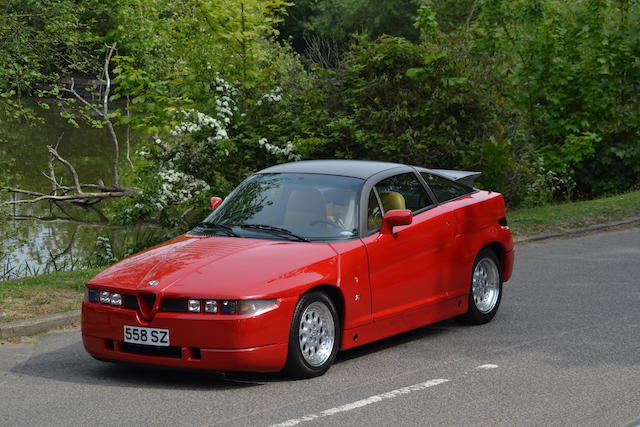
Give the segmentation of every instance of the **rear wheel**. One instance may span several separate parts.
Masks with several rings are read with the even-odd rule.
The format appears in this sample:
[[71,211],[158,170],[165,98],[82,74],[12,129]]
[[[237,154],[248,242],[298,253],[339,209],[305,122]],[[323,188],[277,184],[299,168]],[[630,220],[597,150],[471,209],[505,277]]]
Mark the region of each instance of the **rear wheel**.
[[340,320],[334,303],[326,294],[319,292],[312,292],[302,296],[295,309],[290,331],[287,364],[284,371],[291,376],[298,378],[310,378],[324,374],[329,368],[337,355],[340,339]]
[[460,318],[465,323],[474,325],[487,323],[494,317],[500,305],[502,293],[502,278],[499,258],[494,251],[488,248],[483,248],[478,254],[473,265],[468,302],[468,312]]

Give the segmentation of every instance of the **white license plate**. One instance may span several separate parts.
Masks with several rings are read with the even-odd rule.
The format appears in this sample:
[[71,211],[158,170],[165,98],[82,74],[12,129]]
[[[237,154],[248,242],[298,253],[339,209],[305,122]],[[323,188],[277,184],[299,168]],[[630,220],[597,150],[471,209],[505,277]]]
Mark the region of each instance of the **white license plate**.
[[148,345],[159,346],[170,346],[169,335],[169,330],[165,329],[147,328],[124,325],[124,342],[131,343]]

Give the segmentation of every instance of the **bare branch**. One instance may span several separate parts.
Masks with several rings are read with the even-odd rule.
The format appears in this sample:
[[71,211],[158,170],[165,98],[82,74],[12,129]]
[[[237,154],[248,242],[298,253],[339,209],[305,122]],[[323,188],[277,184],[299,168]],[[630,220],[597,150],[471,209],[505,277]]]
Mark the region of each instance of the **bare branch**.
[[[103,191],[119,191],[123,190],[123,187],[105,186],[107,185],[101,184],[80,184],[81,188],[88,188]],[[75,187],[71,187],[60,185],[59,188],[67,191],[75,189]],[[135,192],[138,190],[134,188],[130,189],[134,192]]]
[[465,30],[468,34],[470,28],[471,22],[473,18],[474,14],[476,10],[477,5],[477,1],[474,1],[471,8],[466,20],[465,29]]
[[71,83],[70,88],[60,87],[59,90],[72,94],[72,95],[86,106],[90,108],[95,114],[104,119],[106,119],[102,113],[102,111],[95,107],[95,105],[91,103],[86,100],[80,95],[78,93],[75,89],[75,83],[73,78],[71,78]]
[[108,114],[108,103],[110,91],[111,81],[110,77],[109,70],[110,61],[115,50],[118,42],[114,42],[110,47],[105,56],[104,67],[104,73],[106,84],[105,92],[103,99],[103,115],[105,119]]
[[[25,221],[32,221],[34,220],[44,222],[55,222],[76,224],[87,227],[101,227],[99,228],[107,227],[112,230],[126,230],[130,227],[123,225],[110,225],[104,222],[96,221],[89,221],[52,215],[50,216],[0,216],[0,220]],[[146,221],[136,225],[151,228],[161,228],[160,222]]]
[[[129,122],[127,122],[126,131],[126,137],[125,141],[126,145],[126,159],[129,165],[133,170],[133,166],[134,167],[130,157],[130,127]],[[130,118],[130,111],[129,107],[130,101],[129,95],[128,94],[126,98],[127,102],[126,107],[127,118]]]
[[82,193],[82,191],[77,172],[73,166],[66,160],[59,155],[55,148],[51,146],[47,146],[49,153],[56,158],[56,159],[67,167],[72,175],[74,184],[75,184],[75,188],[78,193]]
[[[43,175],[48,178],[51,182],[52,194],[56,194],[59,186],[55,175],[55,171],[53,163],[53,155],[49,152],[48,160],[48,164],[50,175],[46,175],[43,171]],[[57,149],[62,138],[64,134],[64,131],[58,138],[55,148]]]
[[104,70],[104,74],[106,82],[106,86],[103,101],[103,118],[105,121],[112,140],[114,149],[112,163],[112,184],[115,186],[119,186],[119,172],[118,170],[119,154],[120,149],[118,139],[111,121],[108,117],[108,104],[111,85],[111,81],[109,71],[109,64],[118,42],[114,42],[105,55]]
[[89,204],[93,201],[119,197],[128,196],[135,193],[135,191],[128,189],[123,189],[120,191],[116,191],[96,193],[84,193],[61,195],[52,195],[41,193],[12,188],[7,189],[7,191],[16,193],[28,194],[36,197],[32,199],[26,199],[1,202],[0,206],[4,206],[22,204],[29,204],[44,201],[61,201],[70,202],[78,204]]
[[109,99],[111,87],[111,80],[109,70],[109,65],[117,46],[117,42],[114,42],[109,48],[105,55],[103,75],[104,75],[106,85],[102,100],[102,109],[97,108],[96,105],[88,101],[79,94],[75,89],[75,81],[71,77],[71,83],[69,88],[64,87],[58,88],[63,92],[70,93],[85,106],[87,107],[103,120],[106,126],[112,141],[113,146],[112,169],[112,185],[119,188],[119,172],[118,168],[120,145],[112,123],[109,117]]
[[[112,170],[112,181],[110,186],[104,184],[101,179],[97,184],[82,184],[73,164],[65,159],[58,153],[57,149],[63,135],[59,137],[56,146],[46,146],[49,154],[48,165],[48,175],[45,171],[41,172],[51,183],[51,194],[17,188],[6,188],[0,189],[12,193],[30,196],[24,199],[0,202],[0,206],[12,206],[42,202],[49,202],[50,209],[54,205],[66,216],[73,219],[61,206],[66,203],[72,204],[94,212],[103,221],[108,222],[108,218],[98,209],[94,205],[106,199],[130,196],[141,191],[136,188],[128,188],[120,186],[118,169],[120,146],[113,124],[109,116],[109,100],[111,88],[111,79],[109,70],[110,62],[115,52],[117,44],[113,43],[108,49],[105,55],[103,72],[106,85],[100,104],[96,105],[79,94],[75,87],[75,80],[71,78],[69,87],[59,87],[60,92],[69,93],[90,111],[102,119],[108,130],[113,147]],[[55,165],[56,161],[65,166],[72,177],[72,186],[63,185],[62,177],[56,176]],[[129,157],[129,142],[127,133],[127,159],[131,165]]]

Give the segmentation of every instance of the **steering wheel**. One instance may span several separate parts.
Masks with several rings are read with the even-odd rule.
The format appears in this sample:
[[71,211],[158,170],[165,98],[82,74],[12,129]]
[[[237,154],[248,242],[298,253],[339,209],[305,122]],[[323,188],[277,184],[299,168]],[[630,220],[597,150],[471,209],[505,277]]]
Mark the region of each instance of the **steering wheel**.
[[334,222],[329,220],[320,219],[316,220],[309,224],[312,226],[320,223],[329,225],[330,226],[333,228],[340,228],[340,226]]

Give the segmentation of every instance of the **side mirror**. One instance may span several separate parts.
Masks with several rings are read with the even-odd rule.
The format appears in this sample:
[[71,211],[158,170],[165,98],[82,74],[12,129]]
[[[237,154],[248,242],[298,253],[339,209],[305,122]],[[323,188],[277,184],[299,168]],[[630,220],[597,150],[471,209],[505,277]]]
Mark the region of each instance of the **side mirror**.
[[222,203],[223,199],[219,197],[212,197],[210,200],[210,207],[212,211],[214,210]]
[[381,229],[381,234],[391,234],[395,236],[393,229],[397,226],[408,225],[412,223],[413,216],[411,211],[406,209],[398,209],[396,210],[391,210],[385,213],[382,220]]

